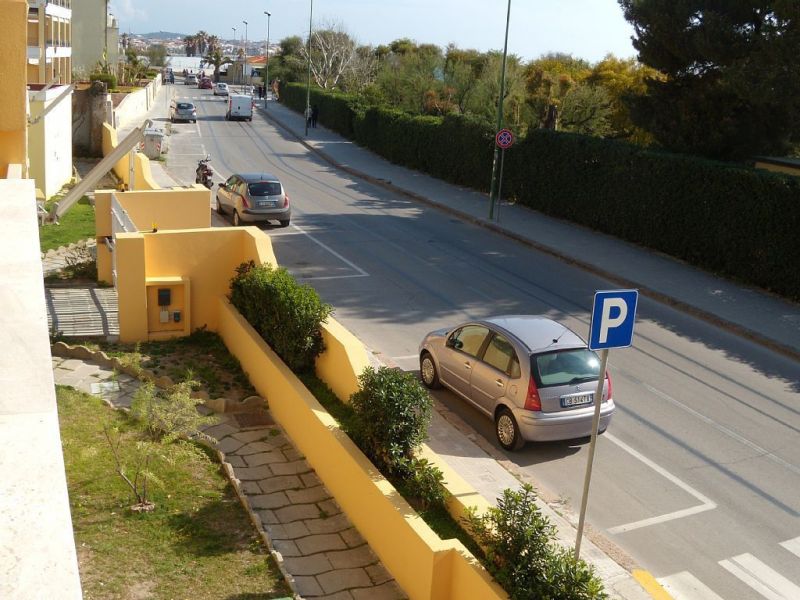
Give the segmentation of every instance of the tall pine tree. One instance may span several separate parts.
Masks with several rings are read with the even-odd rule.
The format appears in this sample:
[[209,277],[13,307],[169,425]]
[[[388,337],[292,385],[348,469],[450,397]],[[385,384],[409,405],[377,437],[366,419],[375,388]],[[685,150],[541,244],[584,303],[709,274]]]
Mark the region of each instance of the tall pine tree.
[[639,51],[639,61],[663,73],[663,80],[649,79],[645,95],[629,98],[632,118],[637,125],[651,132],[657,141],[671,150],[725,159],[740,159],[759,154],[782,153],[800,139],[800,0],[619,0],[626,19],[635,27],[633,45]]

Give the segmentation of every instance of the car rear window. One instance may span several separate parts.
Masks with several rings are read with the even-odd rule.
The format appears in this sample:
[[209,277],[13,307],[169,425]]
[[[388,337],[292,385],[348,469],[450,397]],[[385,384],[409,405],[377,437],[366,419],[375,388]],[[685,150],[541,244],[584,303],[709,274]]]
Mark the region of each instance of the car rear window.
[[535,355],[531,357],[532,370],[537,380],[537,386],[542,387],[558,386],[596,380],[598,376],[600,361],[597,355],[591,349],[580,349],[566,350]]
[[248,189],[251,196],[275,196],[281,194],[281,184],[278,182],[258,182],[254,183],[249,183]]
[[193,109],[194,105],[190,103],[179,102],[178,104],[177,102],[177,108],[182,110]]

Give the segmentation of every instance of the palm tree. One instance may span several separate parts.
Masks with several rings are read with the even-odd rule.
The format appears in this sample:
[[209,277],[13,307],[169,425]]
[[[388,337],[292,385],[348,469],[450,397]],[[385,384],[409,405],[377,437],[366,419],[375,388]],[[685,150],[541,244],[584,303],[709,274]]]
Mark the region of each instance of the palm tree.
[[215,83],[219,82],[220,72],[220,67],[233,62],[231,58],[223,55],[223,54],[218,43],[216,46],[212,47],[206,56],[204,56],[204,61],[210,65],[214,65],[214,81]]
[[197,44],[197,51],[200,56],[204,55],[209,49],[209,41],[210,35],[203,30],[199,30],[195,36]]
[[184,37],[185,50],[187,56],[194,56],[197,52],[198,41],[196,36],[190,35]]

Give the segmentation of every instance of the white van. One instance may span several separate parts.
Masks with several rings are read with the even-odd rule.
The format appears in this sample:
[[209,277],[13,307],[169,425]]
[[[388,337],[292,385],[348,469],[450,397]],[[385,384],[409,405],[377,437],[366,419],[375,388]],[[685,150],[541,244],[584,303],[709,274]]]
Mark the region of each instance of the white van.
[[252,96],[233,94],[228,95],[228,107],[225,116],[226,120],[232,120],[236,119],[252,121],[253,109],[253,101]]

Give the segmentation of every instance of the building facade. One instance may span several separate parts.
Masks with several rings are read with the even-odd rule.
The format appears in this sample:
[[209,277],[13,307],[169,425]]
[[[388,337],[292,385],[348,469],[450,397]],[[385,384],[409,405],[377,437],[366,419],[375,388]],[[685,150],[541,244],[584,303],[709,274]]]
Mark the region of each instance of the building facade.
[[72,0],[29,0],[28,5],[27,30],[27,83],[50,84],[48,83],[69,84],[72,80]]
[[72,54],[73,71],[82,78],[87,77],[97,67],[107,63],[113,71],[119,61],[119,29],[116,17],[107,12],[108,0],[80,0],[73,3],[72,16],[73,43]]

